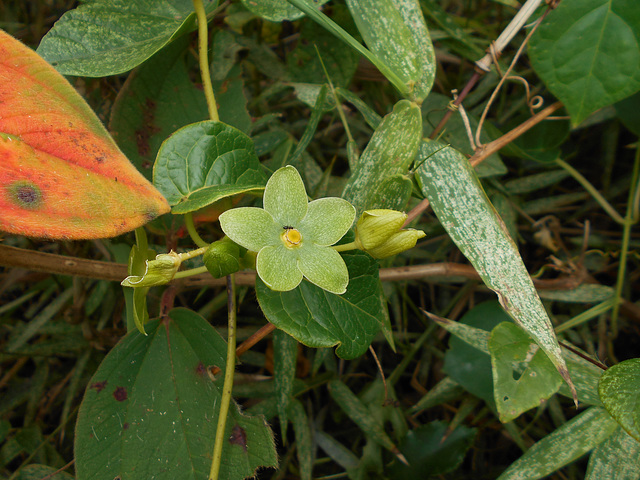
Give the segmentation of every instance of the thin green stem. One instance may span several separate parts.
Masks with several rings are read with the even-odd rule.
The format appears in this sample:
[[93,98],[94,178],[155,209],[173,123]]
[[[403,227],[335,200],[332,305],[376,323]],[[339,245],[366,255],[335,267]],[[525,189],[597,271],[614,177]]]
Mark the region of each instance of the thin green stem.
[[204,254],[210,245],[206,244],[202,247],[188,252],[183,253],[179,253],[178,255],[181,261],[191,259]]
[[626,272],[626,266],[632,226],[637,222],[635,205],[637,194],[638,182],[640,174],[640,142],[636,149],[636,153],[634,162],[626,213],[623,225],[623,232],[619,265],[615,293],[615,297],[616,303],[613,308],[611,316],[611,338],[616,338],[618,331],[618,319],[619,311]]
[[199,65],[203,84],[203,88],[207,103],[210,118],[215,121],[219,121],[219,117],[214,93],[211,81],[208,59],[208,30],[206,14],[202,0],[193,0],[193,3],[197,18],[198,28],[198,37]]
[[347,244],[335,245],[331,247],[338,252],[348,251],[351,250],[360,248],[356,245],[355,241]]
[[585,189],[609,215],[616,223],[624,225],[626,221],[609,203],[591,183],[575,169],[561,159],[557,159],[556,162],[559,166],[566,170],[572,177],[582,185]]
[[220,406],[218,414],[218,421],[212,458],[212,462],[209,476],[209,480],[218,480],[222,457],[222,452],[224,441],[226,437],[225,432],[227,417],[232,396],[233,380],[235,369],[236,351],[236,309],[235,278],[233,273],[227,277],[228,307],[228,336],[227,355],[223,389]]
[[175,274],[173,278],[174,280],[177,279],[184,278],[197,275],[208,272],[207,267],[203,266],[191,269],[180,271]]
[[190,236],[194,243],[200,247],[207,247],[208,243],[203,240],[198,233],[195,227],[192,212],[188,212],[190,213],[185,214],[185,225]]

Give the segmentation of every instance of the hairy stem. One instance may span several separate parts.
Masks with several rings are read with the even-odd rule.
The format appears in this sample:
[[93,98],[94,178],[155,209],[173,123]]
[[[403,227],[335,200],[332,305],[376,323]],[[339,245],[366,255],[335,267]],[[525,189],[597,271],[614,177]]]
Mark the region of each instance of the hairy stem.
[[228,308],[228,339],[226,364],[222,397],[218,415],[218,421],[212,458],[212,462],[208,480],[218,480],[219,472],[222,459],[222,453],[225,437],[226,422],[232,395],[233,380],[235,369],[236,351],[236,308],[235,279],[233,274],[227,276]]
[[215,121],[219,121],[219,117],[215,97],[212,86],[208,60],[208,30],[206,14],[204,7],[201,0],[193,0],[193,3],[197,18],[198,28],[198,37],[199,65],[203,84],[203,88],[207,103],[210,118]]

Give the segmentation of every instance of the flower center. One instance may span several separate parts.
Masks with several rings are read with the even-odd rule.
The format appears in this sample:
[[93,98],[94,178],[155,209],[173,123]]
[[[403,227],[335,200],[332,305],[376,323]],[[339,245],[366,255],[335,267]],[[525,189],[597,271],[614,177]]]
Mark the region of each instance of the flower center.
[[295,248],[299,247],[302,241],[302,236],[300,232],[296,229],[292,227],[284,227],[284,231],[281,237],[284,243],[287,248]]

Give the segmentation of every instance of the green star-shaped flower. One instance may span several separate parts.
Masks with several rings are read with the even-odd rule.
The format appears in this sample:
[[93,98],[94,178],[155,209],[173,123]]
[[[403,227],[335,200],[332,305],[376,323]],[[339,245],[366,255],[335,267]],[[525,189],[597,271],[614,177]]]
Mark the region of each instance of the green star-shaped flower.
[[356,209],[344,199],[331,197],[308,202],[305,187],[297,170],[290,165],[276,171],[266,185],[263,200],[264,209],[249,207],[231,209],[219,216],[222,229],[231,240],[251,251],[257,252],[256,267],[258,275],[274,291],[287,291],[296,288],[304,277],[317,286],[332,293],[341,294],[345,292],[349,280],[347,268],[340,254],[330,246],[339,241],[353,224]]

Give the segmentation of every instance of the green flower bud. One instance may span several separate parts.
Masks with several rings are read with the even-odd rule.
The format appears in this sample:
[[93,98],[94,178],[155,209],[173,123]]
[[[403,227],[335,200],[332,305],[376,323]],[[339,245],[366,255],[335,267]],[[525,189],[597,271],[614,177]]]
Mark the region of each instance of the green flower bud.
[[363,250],[368,251],[382,245],[393,235],[400,231],[407,218],[406,214],[398,211],[386,209],[375,209],[366,211],[362,214],[356,225],[356,237],[355,242],[358,247]]
[[418,239],[422,238],[427,235],[422,230],[406,229],[398,232],[389,237],[386,242],[374,248],[366,250],[373,258],[381,259],[392,256],[414,247]]
[[126,278],[120,284],[128,287],[149,287],[162,285],[167,283],[172,280],[179,268],[181,263],[181,259],[177,253],[172,251],[167,254],[160,254],[156,256],[155,260],[146,261],[146,269],[144,275],[140,276],[133,275]]
[[210,245],[203,257],[204,264],[211,275],[215,278],[221,278],[241,270],[240,259],[240,247],[227,237],[215,242]]

